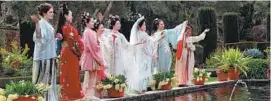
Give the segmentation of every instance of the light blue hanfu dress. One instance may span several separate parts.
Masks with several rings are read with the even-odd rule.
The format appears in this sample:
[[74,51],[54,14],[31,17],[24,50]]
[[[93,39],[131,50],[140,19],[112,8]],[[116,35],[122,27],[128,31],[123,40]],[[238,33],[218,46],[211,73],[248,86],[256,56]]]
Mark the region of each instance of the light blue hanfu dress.
[[35,31],[33,36],[33,40],[35,43],[33,59],[32,82],[35,84],[42,83],[46,85],[50,85],[52,86],[44,96],[45,100],[48,101],[59,101],[58,92],[57,93],[56,69],[56,61],[55,63],[56,55],[56,46],[55,31],[53,27],[48,21],[43,18],[41,18],[40,22],[39,20],[40,31],[41,37],[39,38],[36,37],[36,31]]
[[156,68],[156,71],[161,72],[170,72],[170,68],[172,63],[172,55],[171,50],[169,44],[171,44],[174,49],[176,49],[177,41],[178,38],[181,34],[184,28],[183,24],[187,24],[187,21],[183,22],[185,23],[180,24],[174,28],[172,29],[159,30],[159,28],[153,35],[153,37],[156,38],[160,37],[163,31],[165,31],[165,38],[161,39],[159,42],[157,50],[158,52],[158,59],[155,61],[154,62],[153,68]]

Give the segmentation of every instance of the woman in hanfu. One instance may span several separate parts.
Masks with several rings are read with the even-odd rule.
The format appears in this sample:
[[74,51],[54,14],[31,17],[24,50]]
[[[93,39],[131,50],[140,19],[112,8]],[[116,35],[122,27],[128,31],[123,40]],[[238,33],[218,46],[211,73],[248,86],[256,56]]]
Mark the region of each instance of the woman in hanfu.
[[152,60],[156,58],[157,54],[157,53],[154,47],[158,45],[158,41],[165,37],[163,36],[165,35],[160,36],[159,39],[154,39],[145,32],[146,30],[146,26],[144,17],[140,17],[134,24],[131,30],[130,41],[131,44],[135,44],[137,42],[142,40],[145,43],[141,44],[140,44],[134,47],[133,51],[134,51],[133,57],[135,62],[134,67],[135,68],[130,68],[128,74],[128,82],[130,86],[130,89],[134,89],[135,90],[139,93],[142,93],[146,91],[149,83],[149,79],[151,78],[152,74],[151,65],[152,67]]
[[72,21],[72,12],[68,9],[66,4],[62,4],[62,10],[60,14],[59,20],[63,20],[59,22],[59,26],[63,26],[62,29],[63,39],[61,52],[60,61],[60,80],[59,80],[61,88],[60,90],[61,94],[61,101],[65,101],[76,100],[80,99],[84,97],[81,87],[80,79],[80,75],[79,60],[84,47],[82,40],[79,35],[78,31],[71,25]]
[[34,84],[43,83],[46,85],[50,85],[52,86],[44,96],[45,100],[48,101],[58,101],[59,99],[57,90],[56,73],[56,42],[57,40],[61,40],[61,34],[55,34],[55,31],[53,27],[50,23],[51,22],[48,21],[53,19],[53,8],[52,4],[44,3],[38,6],[38,10],[40,18],[38,21],[38,17],[34,15],[30,17],[36,24],[36,29],[33,36],[33,40],[35,43],[34,53],[33,58],[33,74],[32,81]]
[[175,50],[176,48],[177,40],[178,36],[180,36],[184,31],[185,27],[184,27],[187,23],[187,21],[186,21],[181,24],[177,26],[173,29],[164,29],[164,25],[165,27],[163,20],[156,18],[153,23],[153,28],[155,32],[153,35],[154,38],[160,37],[163,34],[161,33],[165,33],[165,39],[164,37],[161,41],[160,40],[157,48],[158,54],[158,58],[156,64],[153,68],[156,68],[158,72],[170,72],[170,70],[172,62],[172,54],[169,45],[170,43]]
[[176,63],[175,70],[176,78],[178,82],[177,85],[182,86],[186,86],[191,84],[193,70],[195,62],[194,53],[194,52],[196,49],[193,43],[198,42],[204,39],[206,35],[207,32],[209,32],[209,29],[205,29],[199,36],[190,36],[192,35],[191,32],[192,28],[189,26],[184,27],[186,28],[184,34],[178,37],[177,51],[176,54]]
[[[100,98],[95,97],[95,90],[96,92],[95,86],[97,81],[102,79],[100,78],[105,76],[103,69],[104,71],[104,63],[100,47],[97,33],[95,32],[98,28],[100,24],[93,19],[94,18],[90,18],[88,13],[84,13],[82,16],[82,22],[84,27],[85,25],[85,29],[83,34],[84,50],[80,61],[81,63],[81,70],[85,72],[83,87],[83,91],[85,95],[85,100],[96,100]],[[96,22],[96,26],[95,23],[95,21]]]
[[112,51],[107,53],[104,55],[110,56],[108,62],[108,64],[111,66],[107,68],[107,73],[111,74],[112,75],[117,75],[119,74],[127,76],[127,69],[133,66],[134,62],[133,60],[132,62],[133,47],[136,45],[144,43],[144,42],[141,41],[137,43],[133,44],[131,44],[128,42],[123,34],[119,32],[121,25],[120,20],[118,16],[111,16],[110,19],[110,26],[109,26],[111,30],[109,33],[110,33],[107,37],[107,42],[110,43],[110,47],[113,47],[109,50]]

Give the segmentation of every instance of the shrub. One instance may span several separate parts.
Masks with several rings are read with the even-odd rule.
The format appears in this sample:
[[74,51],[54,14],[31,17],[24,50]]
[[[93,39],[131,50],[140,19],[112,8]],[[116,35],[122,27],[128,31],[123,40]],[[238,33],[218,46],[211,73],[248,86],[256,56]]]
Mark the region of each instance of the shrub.
[[249,49],[245,51],[244,52],[244,56],[255,58],[264,58],[265,57],[263,53],[258,49],[252,48],[254,49]]
[[249,71],[247,71],[247,76],[246,78],[244,74],[241,74],[241,78],[256,79],[267,79],[267,63],[266,61],[268,60],[262,59],[253,59],[248,63],[248,67]]

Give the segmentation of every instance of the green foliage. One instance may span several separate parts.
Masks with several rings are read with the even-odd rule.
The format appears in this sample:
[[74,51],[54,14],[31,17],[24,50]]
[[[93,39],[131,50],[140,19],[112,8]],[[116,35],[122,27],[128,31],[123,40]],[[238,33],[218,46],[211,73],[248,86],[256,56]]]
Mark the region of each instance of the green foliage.
[[203,8],[199,8],[198,11],[198,23],[197,21],[199,29],[198,32],[199,33],[203,32],[206,28],[210,28],[210,30],[203,41],[201,41],[201,45],[204,46],[204,57],[203,55],[204,62],[205,60],[209,55],[212,52],[216,49],[217,37],[217,28],[216,13],[214,9],[215,8],[204,7]]
[[47,86],[43,84],[38,84],[36,85],[29,81],[21,81],[14,83],[15,82],[11,82],[11,83],[6,85],[5,88],[6,88],[5,91],[5,95],[7,96],[11,94],[26,95],[39,95],[43,96],[44,93],[47,92],[50,87],[51,86]]
[[237,13],[233,12],[229,12],[224,14],[223,15],[223,22],[224,30],[223,28],[224,37],[224,41],[225,43],[229,43],[238,42],[239,40],[238,25],[238,18]]
[[3,61],[1,62],[2,68],[0,68],[2,70],[4,75],[13,76],[26,76],[31,75],[32,59],[27,56],[27,51],[28,53],[29,49],[27,45],[25,45],[25,47],[22,51],[17,42],[17,41],[14,41],[11,43],[12,49],[11,51],[7,51],[6,49],[2,48],[1,47],[0,52],[2,56],[1,58]]
[[127,78],[123,75],[114,75],[116,76],[111,77],[113,76],[108,76],[108,77],[101,81],[103,85],[108,85],[109,84],[114,86],[118,84],[126,84],[127,80]]
[[170,79],[174,77],[174,72],[173,71],[171,72],[159,72],[153,75],[153,80],[155,80],[157,82],[161,82],[167,80],[165,79]]
[[207,70],[203,69],[194,68],[193,73],[193,77],[195,80],[196,78],[198,82],[200,80],[204,77],[206,77],[207,80],[210,76],[211,74],[211,72],[207,72],[205,71]]
[[4,45],[5,41],[5,35],[3,30],[0,30],[0,48],[4,47],[5,43]]
[[229,68],[235,68],[235,69],[237,68],[241,70],[241,72],[245,74],[246,75],[248,74],[246,73],[248,70],[248,64],[251,59],[250,57],[245,57],[243,53],[238,49],[227,49],[229,50],[225,50],[222,56],[222,58],[225,63],[225,64],[221,66],[231,67]]
[[264,54],[258,49],[254,49],[256,48],[252,49],[249,49],[245,51],[244,52],[244,56],[246,57],[259,58],[264,58]]
[[[248,63],[248,67],[249,71],[247,72],[247,76],[246,78],[249,79],[267,79],[267,61],[264,59],[253,59]],[[245,76],[244,74],[241,74],[241,77],[244,78],[246,77]]]
[[216,51],[211,54],[209,58],[207,58],[206,62],[206,66],[210,68],[218,68],[222,70],[222,71],[226,73],[228,72],[228,68],[230,67],[224,66],[222,65],[226,64],[226,59],[227,61],[226,57],[223,57],[223,50],[219,49],[216,50]]

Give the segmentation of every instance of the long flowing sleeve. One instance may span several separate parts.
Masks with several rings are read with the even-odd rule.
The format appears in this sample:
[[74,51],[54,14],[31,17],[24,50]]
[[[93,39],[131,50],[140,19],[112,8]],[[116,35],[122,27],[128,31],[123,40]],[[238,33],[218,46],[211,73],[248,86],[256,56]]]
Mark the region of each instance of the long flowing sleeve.
[[39,22],[41,37],[39,38],[36,37],[36,31],[34,32],[33,39],[34,42],[37,43],[45,44],[45,38],[47,29],[48,30],[44,22],[45,21],[40,20]]
[[64,37],[67,42],[68,46],[72,48],[71,49],[74,53],[74,54],[78,56],[81,55],[82,52],[84,48],[83,48],[84,46],[82,40],[79,35],[78,32],[74,27],[70,26],[64,26],[62,29]]
[[86,50],[90,52],[90,53],[93,57],[100,65],[104,65],[103,59],[100,47],[98,43],[96,42],[98,42],[97,38],[95,34],[97,33],[93,32],[90,32],[90,34],[89,32],[87,36],[86,36],[88,41],[86,41],[85,46],[87,48]]
[[204,32],[202,33],[198,36],[193,36],[187,37],[189,38],[187,39],[192,41],[189,41],[193,43],[198,42],[202,40],[205,39],[206,33]]
[[174,49],[176,49],[177,44],[180,38],[178,38],[182,36],[182,34],[184,34],[185,29],[187,25],[187,21],[184,21],[184,22],[178,25],[174,28],[173,29],[169,29],[165,30],[166,36],[167,37],[165,37],[167,41],[171,44]]
[[189,49],[192,49],[190,50],[195,51],[196,49],[194,45],[193,44],[193,43],[198,42],[204,39],[206,35],[206,33],[204,32],[198,36],[192,36],[188,37],[186,41]]

